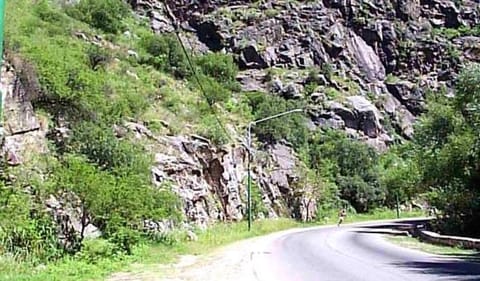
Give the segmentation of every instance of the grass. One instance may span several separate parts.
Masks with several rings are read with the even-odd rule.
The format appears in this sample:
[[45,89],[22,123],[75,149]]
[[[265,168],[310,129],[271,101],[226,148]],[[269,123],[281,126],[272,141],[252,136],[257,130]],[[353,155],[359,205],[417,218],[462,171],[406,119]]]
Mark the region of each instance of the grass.
[[393,243],[403,247],[422,251],[433,254],[444,255],[475,255],[479,253],[475,250],[463,249],[458,247],[454,247],[438,245],[422,242],[416,238],[404,236],[386,236],[388,241],[393,242]]
[[[155,265],[175,262],[182,255],[200,255],[208,253],[219,247],[238,241],[292,228],[298,228],[332,224],[337,223],[336,211],[331,211],[322,216],[322,220],[312,223],[302,223],[289,219],[263,220],[253,222],[251,232],[247,231],[247,222],[217,224],[198,234],[198,241],[190,242],[184,241],[169,245],[160,244],[144,245],[137,248],[132,256],[125,256],[99,260],[94,264],[74,257],[66,258],[54,263],[37,266],[27,263],[18,263],[12,258],[0,257],[0,281],[32,281],[53,280],[72,281],[103,280],[114,272],[123,271],[135,271],[147,269]],[[365,214],[355,214],[347,215],[345,223],[359,222],[372,220],[391,219],[396,218],[396,212],[388,209]],[[401,213],[402,218],[423,216],[421,212]]]

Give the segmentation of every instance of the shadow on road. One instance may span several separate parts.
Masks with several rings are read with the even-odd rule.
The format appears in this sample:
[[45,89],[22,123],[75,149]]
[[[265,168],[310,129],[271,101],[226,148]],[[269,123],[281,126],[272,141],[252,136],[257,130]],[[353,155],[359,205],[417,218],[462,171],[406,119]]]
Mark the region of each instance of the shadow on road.
[[[456,258],[449,258],[441,259],[434,261],[418,261],[395,263],[392,265],[402,268],[418,273],[429,274],[445,277],[448,280],[469,281],[476,280],[480,280],[480,264],[469,260],[469,259],[473,257],[466,256],[462,258],[454,257]],[[455,278],[450,280],[448,277]],[[475,254],[476,258],[479,257]]]
[[[450,254],[442,255],[442,257],[431,261],[413,261],[393,263],[392,265],[412,272],[440,276],[446,280],[471,281],[476,280],[480,281],[480,253],[474,253],[472,254]],[[388,234],[392,235],[399,234],[404,231],[419,224],[424,223],[421,221],[415,221],[408,223],[398,223],[386,224],[379,226],[363,226],[357,229],[353,229],[354,232],[370,234]],[[392,231],[398,231],[398,233],[390,232]]]

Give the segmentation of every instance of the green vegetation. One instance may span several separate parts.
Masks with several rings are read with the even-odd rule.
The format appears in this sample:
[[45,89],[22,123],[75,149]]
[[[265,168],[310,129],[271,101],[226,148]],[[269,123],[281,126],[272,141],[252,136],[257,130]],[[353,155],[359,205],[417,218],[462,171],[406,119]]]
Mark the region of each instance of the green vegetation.
[[433,36],[434,35],[439,35],[445,37],[450,40],[453,39],[464,36],[480,36],[480,28],[478,27],[473,27],[463,26],[457,29],[451,28],[436,28],[432,29]]
[[[259,124],[254,127],[254,132],[259,140],[263,142],[273,143],[283,139],[292,142],[297,147],[303,143],[308,133],[306,126],[306,120],[303,114],[298,113],[270,120]],[[251,109],[255,119],[259,119],[289,110],[300,108],[304,108],[303,102],[288,101],[280,97],[267,95],[260,93],[247,93],[244,101]]]
[[[218,53],[186,55],[175,35],[154,35],[146,24],[132,16],[129,7],[120,0],[81,0],[76,4],[57,5],[57,1],[16,0],[7,3],[6,47],[9,59],[22,62],[17,65],[24,81],[35,81],[25,87],[34,106],[53,126],[68,126],[70,136],[61,142],[53,137],[49,155],[35,158],[29,165],[4,170],[0,183],[0,280],[85,280],[102,276],[131,262],[156,254],[155,259],[166,262],[183,253],[203,253],[213,247],[239,239],[300,225],[289,220],[255,222],[255,232],[245,232],[245,223],[216,226],[200,234],[199,242],[185,242],[185,233],[158,235],[143,229],[143,220],[168,220],[177,225],[182,219],[181,204],[167,183],[161,187],[152,186],[149,172],[153,158],[145,148],[147,140],[133,140],[130,133],[117,137],[112,127],[128,120],[145,124],[160,134],[177,134],[198,133],[219,145],[226,144],[233,139],[218,122],[239,125],[296,108],[305,108],[304,101],[292,101],[276,96],[259,93],[241,93],[236,79],[238,69],[232,56]],[[293,146],[303,162],[297,166],[304,177],[295,185],[300,189],[310,186],[318,202],[317,223],[333,222],[339,207],[346,206],[350,213],[347,222],[393,215],[391,211],[375,213],[378,209],[395,206],[397,200],[404,204],[422,194],[444,214],[436,227],[447,233],[480,234],[480,192],[477,187],[480,176],[480,95],[480,67],[474,66],[465,70],[460,77],[455,98],[444,98],[440,94],[429,97],[429,106],[417,125],[415,139],[381,154],[369,146],[336,131],[310,131],[304,114],[297,113],[261,123],[253,128],[258,143],[269,144],[285,140]],[[81,215],[81,231],[66,237],[69,243],[63,244],[57,240],[57,227],[43,203],[52,197],[73,196]],[[325,64],[318,70],[309,70],[308,92],[312,92],[324,82],[320,75],[337,84],[339,90],[327,86],[324,93],[331,99],[340,98],[344,92],[354,93],[360,89],[357,83],[336,75],[332,65]],[[253,196],[255,217],[265,213],[259,187],[255,185]],[[102,233],[98,240],[85,238],[85,227],[93,222]],[[246,9],[241,17],[246,20],[255,20],[258,15]],[[412,42],[404,42],[400,47],[406,51]],[[273,68],[268,76],[285,71]],[[5,175],[17,176],[15,181]]]
[[[28,89],[36,109],[45,113],[54,124],[64,119],[71,129],[71,137],[61,142],[51,143],[51,155],[39,157],[27,166],[2,172],[18,176],[16,181],[2,179],[0,217],[0,254],[12,257],[14,261],[36,264],[66,259],[79,255],[93,259],[96,254],[90,247],[101,247],[100,255],[129,255],[136,245],[153,241],[168,243],[164,237],[156,237],[143,229],[143,219],[181,221],[179,200],[167,185],[160,188],[151,186],[149,170],[153,159],[140,143],[131,142],[128,135],[122,139],[116,138],[111,127],[128,119],[140,120],[153,110],[176,111],[175,121],[181,126],[186,119],[211,118],[213,114],[199,94],[197,86],[189,88],[179,82],[175,84],[175,93],[166,91],[174,84],[171,76],[178,77],[182,75],[190,79],[186,60],[174,38],[149,36],[149,29],[129,18],[130,10],[122,0],[95,1],[83,0],[77,4],[60,7],[47,0],[38,1],[20,0],[7,4],[6,49],[9,56],[23,62],[24,69],[17,69],[29,81],[39,80],[39,89]],[[50,213],[45,210],[44,202],[52,196],[60,198],[74,193],[81,212],[80,233],[67,236],[68,244],[58,244],[56,227]],[[212,81],[207,85],[220,90],[212,97],[213,103],[225,102],[230,97],[236,69],[232,60],[221,54],[206,58],[198,57],[195,63],[201,74]],[[100,245],[85,240],[84,232],[88,223],[94,223],[100,229],[104,243]],[[185,114],[179,104],[198,104]],[[138,46],[138,56],[129,55],[126,51],[133,46]],[[127,40],[124,30],[137,33]],[[25,186],[29,186],[29,192],[25,193]]]
[[415,238],[406,236],[387,236],[387,240],[393,242],[393,243],[403,247],[422,251],[433,254],[440,255],[444,255],[453,256],[457,255],[462,256],[466,256],[470,255],[473,257],[479,253],[473,250],[469,250],[456,247],[444,246],[427,243],[422,242]]
[[416,136],[413,142],[415,153],[413,157],[418,165],[421,174],[419,187],[428,192],[430,201],[445,214],[438,226],[445,233],[450,233],[474,235],[479,235],[480,209],[479,201],[480,195],[477,185],[480,178],[478,145],[480,141],[480,110],[479,106],[480,98],[480,66],[473,65],[462,72],[458,80],[456,98],[447,98],[435,96],[430,97],[427,113],[423,116],[416,129]]
[[66,9],[68,15],[72,17],[85,22],[89,24],[93,27],[101,29],[106,32],[111,33],[116,33],[122,31],[125,27],[123,20],[130,14],[130,10],[128,6],[124,1],[118,0],[106,0],[102,1],[88,0],[81,0],[78,5],[75,5]]
[[[303,224],[289,219],[267,220],[254,221],[252,231],[248,232],[246,222],[231,224],[217,224],[203,232],[199,232],[198,241],[192,242],[185,240],[185,235],[177,234],[177,238],[171,244],[148,244],[137,246],[133,249],[132,255],[128,256],[121,254],[112,253],[112,245],[104,240],[87,240],[83,250],[74,257],[62,259],[46,265],[34,267],[28,263],[19,263],[8,257],[0,257],[0,279],[7,281],[30,281],[53,280],[78,281],[87,280],[100,280],[115,271],[124,270],[135,272],[140,269],[144,273],[149,271],[160,277],[163,269],[157,265],[176,261],[180,255],[190,254],[197,255],[209,253],[214,249],[242,239],[252,238],[261,235],[296,227],[308,227],[318,225],[336,223],[337,216],[336,212],[332,212],[324,216],[322,221],[314,224],[309,223]],[[392,211],[379,211],[368,214],[349,214],[346,219],[346,223],[383,219],[392,219],[396,214]],[[420,216],[418,212],[403,213],[401,217]]]

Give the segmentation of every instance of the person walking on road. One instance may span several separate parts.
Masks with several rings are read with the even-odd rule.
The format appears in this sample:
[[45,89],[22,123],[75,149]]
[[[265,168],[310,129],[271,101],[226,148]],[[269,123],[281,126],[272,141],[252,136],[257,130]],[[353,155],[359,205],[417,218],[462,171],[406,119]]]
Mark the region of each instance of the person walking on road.
[[346,216],[347,215],[346,210],[345,208],[342,208],[339,213],[339,220],[337,226],[339,227],[340,225],[344,220]]

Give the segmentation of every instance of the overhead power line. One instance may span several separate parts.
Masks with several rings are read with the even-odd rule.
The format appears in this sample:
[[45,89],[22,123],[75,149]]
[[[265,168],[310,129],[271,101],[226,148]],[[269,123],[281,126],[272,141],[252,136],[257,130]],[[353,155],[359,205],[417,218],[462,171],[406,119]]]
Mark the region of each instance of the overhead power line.
[[[205,88],[202,83],[196,71],[195,66],[192,61],[184,44],[180,36],[180,32],[179,31],[180,27],[176,19],[170,9],[167,3],[165,3],[165,8],[166,6],[167,13],[171,20],[175,31],[174,32],[179,43],[180,44],[185,55],[193,76],[195,80],[199,87],[200,91],[202,95],[205,99],[215,119],[227,138],[232,142],[234,141],[230,134],[225,127],[222,122],[218,115],[217,115],[211,99],[206,92]],[[191,42],[186,37],[186,40],[190,46],[191,50],[193,50],[193,46]]]

